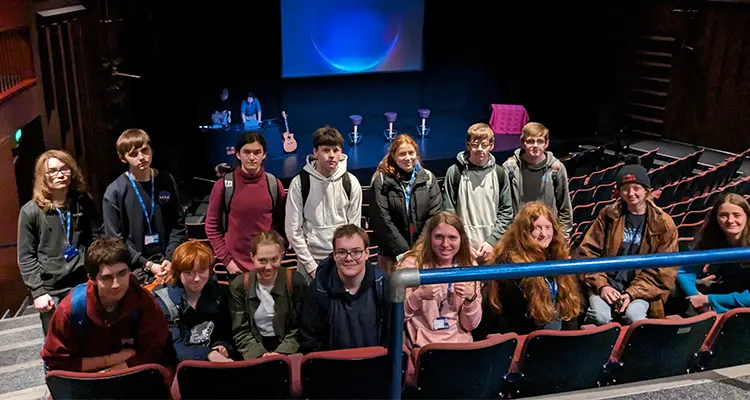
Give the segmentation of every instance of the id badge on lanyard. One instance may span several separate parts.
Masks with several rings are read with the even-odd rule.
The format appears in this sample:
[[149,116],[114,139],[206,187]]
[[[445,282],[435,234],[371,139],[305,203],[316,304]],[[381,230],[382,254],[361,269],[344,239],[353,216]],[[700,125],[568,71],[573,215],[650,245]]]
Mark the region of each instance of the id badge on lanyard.
[[447,293],[445,299],[442,299],[439,305],[439,315],[433,322],[433,330],[444,330],[450,328],[450,321],[449,323],[450,318],[442,316],[442,312],[445,300],[449,300],[452,289],[452,283],[449,283]]
[[155,210],[155,186],[153,172],[151,175],[151,206],[150,213],[147,208],[140,192],[132,175],[128,172],[125,172],[132,186],[140,204],[147,223],[148,233],[144,237],[144,245],[153,245],[159,243],[159,234],[152,231],[152,227],[151,223]]
[[63,230],[65,235],[65,239],[67,244],[63,252],[64,257],[66,262],[69,262],[78,256],[79,252],[76,246],[71,243],[71,218],[72,220],[71,214],[69,210],[64,213],[58,208],[56,210],[59,216]]

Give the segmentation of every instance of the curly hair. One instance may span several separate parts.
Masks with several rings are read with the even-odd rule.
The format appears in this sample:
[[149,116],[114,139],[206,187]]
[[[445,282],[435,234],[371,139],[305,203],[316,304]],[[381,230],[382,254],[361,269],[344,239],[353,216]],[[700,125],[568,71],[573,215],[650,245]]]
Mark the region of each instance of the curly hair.
[[392,178],[396,178],[397,174],[396,154],[399,148],[403,145],[409,145],[413,147],[417,156],[416,163],[420,162],[419,152],[417,144],[413,138],[406,134],[402,134],[395,137],[390,145],[389,150],[377,166],[376,172],[380,172]]
[[[500,264],[510,264],[569,259],[569,252],[566,240],[554,214],[547,206],[539,202],[530,202],[523,207],[496,247],[493,256],[494,262]],[[573,275],[560,275],[553,277],[558,287],[558,297],[553,300],[545,277],[531,277],[521,278],[519,285],[529,306],[529,315],[539,326],[558,318],[566,322],[576,317],[582,312],[583,299],[577,277]],[[552,223],[554,234],[547,249],[543,249],[531,235],[534,223],[539,217],[544,217]],[[488,299],[491,308],[498,313],[502,313],[502,306],[500,299],[501,281],[496,280],[489,282]]]
[[74,198],[85,193],[87,189],[84,177],[74,158],[67,152],[60,150],[48,150],[41,154],[36,160],[34,172],[33,193],[32,197],[35,203],[45,212],[54,209],[51,197],[50,180],[47,174],[47,164],[50,159],[55,158],[70,168],[71,172],[68,190],[68,198]]
[[[733,193],[725,193],[718,196],[699,231],[694,245],[694,249],[699,250],[705,250],[731,247],[724,232],[721,228],[718,221],[718,214],[720,206],[726,203],[732,204],[740,207],[745,214],[746,219],[750,219],[750,206],[746,200],[740,195]],[[740,238],[739,246],[744,247],[750,246],[750,223],[746,223]]]
[[419,269],[428,268],[437,264],[431,245],[431,236],[433,231],[442,223],[448,224],[456,229],[460,236],[460,245],[458,253],[455,255],[454,262],[457,266],[470,266],[474,265],[474,258],[472,255],[470,242],[461,219],[453,213],[448,211],[442,211],[428,220],[420,236],[415,244],[408,252],[404,254],[403,259],[414,258]]

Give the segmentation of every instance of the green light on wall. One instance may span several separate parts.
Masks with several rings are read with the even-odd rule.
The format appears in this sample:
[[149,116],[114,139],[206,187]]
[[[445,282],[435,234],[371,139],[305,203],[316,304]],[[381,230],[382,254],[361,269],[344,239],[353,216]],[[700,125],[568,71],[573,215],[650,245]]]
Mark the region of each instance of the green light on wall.
[[22,139],[22,133],[23,135],[22,129],[17,129],[19,130],[16,130],[14,138],[16,143],[20,143],[21,137]]

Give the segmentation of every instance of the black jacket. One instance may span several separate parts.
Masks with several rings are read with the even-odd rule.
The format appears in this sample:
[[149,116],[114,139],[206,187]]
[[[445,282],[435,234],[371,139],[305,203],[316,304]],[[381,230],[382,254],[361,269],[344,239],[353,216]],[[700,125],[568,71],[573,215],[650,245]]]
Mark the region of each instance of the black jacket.
[[170,312],[168,306],[160,297],[156,296],[157,303],[161,308],[169,323],[170,337],[177,361],[192,360],[206,361],[213,347],[221,345],[225,347],[231,356],[233,352],[231,324],[226,291],[220,288],[215,276],[212,276],[203,289],[195,309],[189,306],[185,290],[182,286],[171,283],[167,286],[168,297],[178,311],[179,321],[170,320]]
[[[410,219],[406,209],[404,191],[401,182],[380,172],[374,174],[371,186],[371,199],[370,216],[376,241],[382,254],[394,259],[399,255],[409,250],[419,236],[426,222],[441,210],[442,196],[436,177],[428,170],[421,168],[416,174],[411,201],[412,214]],[[409,224],[414,223],[414,232],[410,233]]]
[[32,200],[26,203],[19,212],[17,244],[18,263],[24,283],[31,292],[33,298],[46,294],[63,297],[75,286],[86,281],[87,276],[83,266],[87,248],[101,232],[101,220],[92,198],[87,194],[82,194],[70,200],[69,210],[71,214],[71,240],[80,254],[69,261],[65,260],[64,251],[67,246],[64,229],[59,216],[55,210],[45,212]]
[[[366,265],[366,274],[358,292],[352,296],[345,290],[337,272],[337,267],[332,257],[328,257],[319,264],[316,277],[310,285],[300,316],[300,328],[299,332],[300,352],[304,354],[311,352],[372,346],[387,346],[389,334],[390,303],[388,296],[388,277],[368,261]],[[375,321],[374,329],[364,325],[368,321]],[[356,320],[348,317],[356,314]]]
[[[114,236],[125,240],[131,253],[131,267],[142,284],[148,277],[142,269],[149,259],[159,261],[163,258],[170,259],[177,246],[184,241],[186,233],[185,216],[180,204],[177,185],[173,177],[168,172],[154,170],[155,209],[151,223],[153,232],[159,234],[159,243],[146,246],[144,242],[145,237],[148,233],[148,225],[140,203],[127,176],[123,173],[112,183],[108,187],[103,198],[103,212],[105,235]],[[151,196],[146,192],[151,190],[150,183],[136,183],[146,207],[150,213]]]

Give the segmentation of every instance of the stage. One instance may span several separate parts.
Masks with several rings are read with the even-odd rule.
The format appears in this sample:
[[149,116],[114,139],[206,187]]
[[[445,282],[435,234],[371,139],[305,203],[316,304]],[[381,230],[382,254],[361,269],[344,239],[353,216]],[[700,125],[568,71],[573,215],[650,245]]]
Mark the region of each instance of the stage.
[[[429,134],[424,137],[418,136],[417,127],[421,121],[417,118],[399,118],[393,128],[400,133],[406,133],[413,137],[417,143],[424,166],[440,177],[444,175],[448,167],[454,163],[457,153],[465,149],[466,129],[472,124],[482,120],[458,116],[433,114],[428,120],[427,124],[430,128]],[[360,143],[355,146],[349,142],[348,134],[353,130],[351,126],[335,126],[341,132],[345,139],[343,151],[348,157],[347,164],[348,170],[356,176],[363,185],[367,185],[377,166],[388,149],[390,143],[386,141],[383,132],[388,127],[385,118],[365,118],[358,130],[362,135]],[[295,152],[287,154],[283,152],[281,134],[284,130],[283,120],[278,124],[265,124],[260,130],[268,143],[268,156],[265,162],[265,170],[280,178],[285,185],[300,172],[306,162],[306,157],[312,153],[312,128],[299,132],[294,132],[298,146]],[[197,176],[212,178],[214,165],[225,162],[235,166],[235,156],[227,149],[233,147],[237,139],[245,131],[241,125],[233,125],[230,129],[208,130],[197,131],[199,147],[206,155],[204,164],[191,166],[200,170],[195,172]],[[493,153],[500,162],[504,161],[519,144],[519,135],[511,134],[496,134]]]

